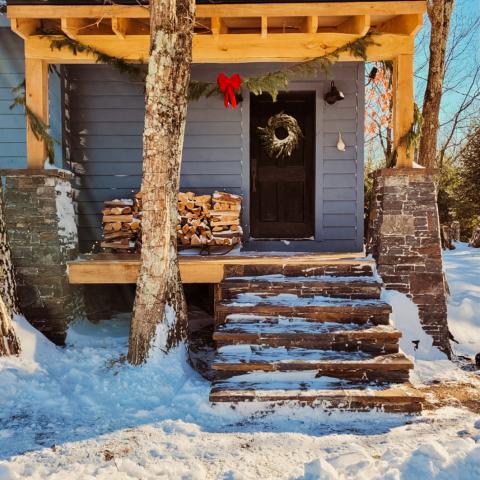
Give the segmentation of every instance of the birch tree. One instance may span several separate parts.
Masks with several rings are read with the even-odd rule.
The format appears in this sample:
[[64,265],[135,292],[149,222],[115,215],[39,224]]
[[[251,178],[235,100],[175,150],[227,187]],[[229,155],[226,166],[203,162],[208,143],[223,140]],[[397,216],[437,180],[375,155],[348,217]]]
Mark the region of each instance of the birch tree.
[[453,10],[454,0],[428,0],[427,5],[427,11],[431,24],[431,29],[429,50],[430,54],[427,82],[422,110],[423,120],[422,136],[420,140],[419,155],[418,159],[420,164],[426,167],[431,168],[435,166],[437,150],[437,139],[439,127],[439,117],[445,69],[446,51],[452,11]]
[[195,8],[195,0],[150,0],[150,23],[151,31],[150,54],[146,84],[146,105],[143,144],[143,176],[141,189],[143,198],[142,239],[141,268],[138,281],[129,341],[128,362],[138,365],[146,361],[154,341],[161,348],[166,351],[177,345],[185,338],[187,329],[187,315],[185,298],[180,277],[176,246],[177,200],[186,117],[188,91],[192,53],[192,42]]
[[11,355],[20,353],[20,344],[15,333],[12,323],[12,315],[18,312],[18,304],[16,294],[16,289],[14,272],[9,245],[7,239],[7,233],[3,213],[3,201],[0,183],[0,356]]

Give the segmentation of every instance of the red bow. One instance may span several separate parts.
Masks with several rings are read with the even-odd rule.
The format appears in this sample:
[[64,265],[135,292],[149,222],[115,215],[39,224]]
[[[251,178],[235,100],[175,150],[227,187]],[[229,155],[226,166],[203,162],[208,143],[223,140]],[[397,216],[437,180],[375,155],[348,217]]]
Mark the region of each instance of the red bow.
[[237,99],[236,101],[235,91],[240,89],[241,83],[241,77],[237,74],[232,75],[229,79],[224,73],[220,73],[217,78],[217,83],[221,91],[225,94],[224,98],[224,102],[225,108],[227,108],[230,103],[233,109],[237,106]]

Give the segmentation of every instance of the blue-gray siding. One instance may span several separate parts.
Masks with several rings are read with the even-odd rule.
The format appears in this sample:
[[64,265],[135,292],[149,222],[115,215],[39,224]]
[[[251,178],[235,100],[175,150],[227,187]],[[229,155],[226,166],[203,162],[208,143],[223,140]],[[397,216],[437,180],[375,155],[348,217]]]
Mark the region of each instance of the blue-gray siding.
[[0,168],[24,168],[26,164],[25,127],[25,117],[22,109],[18,107],[12,110],[10,108],[13,99],[12,88],[18,85],[24,78],[23,43],[19,37],[13,34],[8,27],[1,27],[0,30]]
[[[72,161],[81,165],[83,172],[78,181],[78,209],[81,244],[82,250],[88,250],[93,242],[100,239],[100,212],[103,201],[112,198],[129,196],[140,188],[142,159],[142,138],[144,107],[144,88],[142,82],[135,82],[108,66],[96,65],[68,66]],[[318,79],[311,81],[291,82],[290,89],[317,90],[317,161],[316,239],[320,241],[315,248],[323,250],[361,250],[363,235],[363,63],[350,63],[336,66],[332,72],[337,85],[346,95],[345,100],[333,106],[325,105],[321,97],[329,86],[329,81]],[[204,193],[219,189],[243,194],[245,198],[244,224],[248,233],[249,103],[247,98],[237,110],[225,109],[221,100],[215,97],[191,103],[188,112],[181,180],[181,189]],[[239,72],[247,76],[275,65],[250,64],[229,66],[205,65],[193,67],[193,77],[200,79],[214,80],[218,71]],[[339,130],[347,147],[346,152],[339,152],[336,147]]]
[[[11,90],[24,80],[24,52],[23,41],[9,29],[8,23],[4,21],[0,26],[0,168],[26,168],[26,134],[24,110],[20,107],[10,108],[14,96]],[[56,165],[63,166],[62,161],[62,114],[63,106],[61,81],[57,73],[53,72],[49,74],[49,122],[52,136],[59,142],[55,145]]]

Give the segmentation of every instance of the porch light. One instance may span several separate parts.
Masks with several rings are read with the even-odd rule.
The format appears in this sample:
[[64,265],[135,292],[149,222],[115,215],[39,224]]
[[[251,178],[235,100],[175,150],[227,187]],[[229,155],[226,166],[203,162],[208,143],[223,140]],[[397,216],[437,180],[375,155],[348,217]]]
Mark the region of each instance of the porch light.
[[331,105],[335,104],[336,102],[344,99],[345,97],[343,93],[344,92],[339,91],[335,85],[333,80],[331,83],[331,87],[330,91],[325,94],[324,97],[325,102]]

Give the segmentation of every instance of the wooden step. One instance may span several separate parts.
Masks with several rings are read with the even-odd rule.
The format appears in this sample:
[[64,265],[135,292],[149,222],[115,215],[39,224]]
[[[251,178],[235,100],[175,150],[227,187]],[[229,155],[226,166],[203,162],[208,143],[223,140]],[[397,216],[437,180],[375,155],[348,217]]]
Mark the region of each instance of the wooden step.
[[213,363],[213,369],[217,371],[216,379],[226,378],[243,373],[255,371],[294,371],[315,370],[317,375],[360,381],[392,382],[399,383],[408,381],[410,371],[413,367],[413,362],[402,353],[377,356],[364,352],[353,352],[321,350],[298,348],[273,347],[253,345],[235,345],[220,348]]
[[214,383],[209,397],[211,402],[216,403],[227,402],[231,403],[246,402],[263,402],[278,403],[293,402],[303,405],[307,404],[324,410],[337,409],[343,411],[363,411],[378,410],[391,413],[419,413],[422,409],[423,395],[416,390],[405,385],[376,390],[370,388],[362,389],[346,384],[340,388],[334,388],[330,385],[326,388],[315,388],[315,383],[292,383],[288,385],[271,383],[263,384],[244,382],[244,383],[223,381]]
[[316,276],[325,275],[341,277],[346,276],[350,277],[357,276],[370,276],[374,275],[375,269],[375,261],[368,259],[356,259],[342,260],[334,259],[330,260],[318,261],[314,264],[310,261],[301,262],[299,257],[293,264],[286,259],[285,264],[277,262],[270,264],[251,264],[225,265],[225,278],[232,277],[254,276],[278,274],[288,276]]
[[323,296],[354,299],[380,299],[382,283],[373,276],[351,277],[319,276],[291,277],[278,274],[252,277],[233,277],[225,279],[220,285],[220,299],[230,299],[242,293],[254,292],[266,296],[272,296],[280,294],[292,294],[301,297]]
[[227,316],[231,314],[251,314],[265,316],[303,317],[321,322],[360,323],[389,324],[389,318],[391,311],[391,305],[379,300],[359,300],[335,299],[326,297],[304,298],[291,295],[280,295],[268,297],[263,297],[246,294],[241,294],[233,299],[215,304],[215,324],[224,323]]
[[220,345],[250,344],[289,347],[298,347],[330,350],[361,351],[376,353],[397,353],[399,348],[398,342],[402,334],[391,326],[383,325],[375,325],[370,323],[361,325],[354,323],[313,322],[303,318],[288,317],[266,318],[259,317],[256,321],[246,321],[247,317],[237,316],[217,328],[212,337]]

